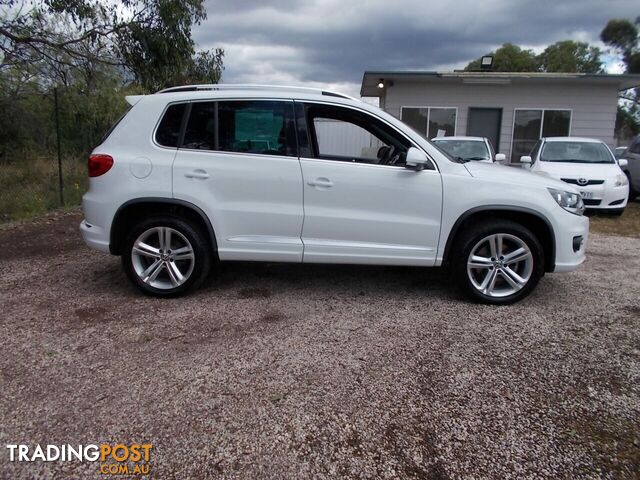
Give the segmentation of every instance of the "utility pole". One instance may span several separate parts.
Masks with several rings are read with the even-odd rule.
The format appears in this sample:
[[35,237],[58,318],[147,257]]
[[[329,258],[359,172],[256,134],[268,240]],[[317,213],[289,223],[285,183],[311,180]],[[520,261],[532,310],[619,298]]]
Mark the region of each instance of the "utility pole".
[[56,127],[57,151],[58,167],[59,192],[60,202],[61,207],[64,205],[63,187],[62,161],[61,150],[61,137],[60,133],[59,110],[58,93],[58,89],[56,86],[54,89],[55,119]]

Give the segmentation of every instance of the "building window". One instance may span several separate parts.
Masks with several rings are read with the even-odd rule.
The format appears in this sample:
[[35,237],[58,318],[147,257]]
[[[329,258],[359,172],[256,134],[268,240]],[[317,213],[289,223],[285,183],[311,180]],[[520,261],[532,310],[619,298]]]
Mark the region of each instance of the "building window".
[[560,136],[567,136],[570,134],[571,110],[539,109],[516,109],[514,116],[513,139],[512,143],[511,160],[512,163],[518,163],[521,156],[529,155],[539,139],[543,137]]
[[441,107],[401,107],[401,120],[414,129],[419,133],[429,139],[439,136],[455,136],[457,113],[457,108]]

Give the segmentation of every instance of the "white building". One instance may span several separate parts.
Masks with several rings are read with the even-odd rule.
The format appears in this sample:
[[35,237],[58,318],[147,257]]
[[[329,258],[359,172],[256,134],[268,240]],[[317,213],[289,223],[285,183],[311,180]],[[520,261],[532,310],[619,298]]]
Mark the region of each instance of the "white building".
[[362,82],[361,96],[380,97],[380,107],[401,119],[429,138],[441,135],[467,135],[488,137],[498,152],[506,154],[512,163],[517,163],[521,155],[527,155],[538,139],[544,136],[575,136],[599,138],[614,148],[614,131],[619,91],[640,86],[640,75],[537,73],[389,71],[365,71]]

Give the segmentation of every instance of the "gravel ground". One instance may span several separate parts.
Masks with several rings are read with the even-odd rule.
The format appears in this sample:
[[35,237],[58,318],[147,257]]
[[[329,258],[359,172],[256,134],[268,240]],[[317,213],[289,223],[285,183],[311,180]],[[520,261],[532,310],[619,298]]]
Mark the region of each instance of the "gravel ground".
[[0,351],[0,478],[94,478],[98,472],[96,463],[10,463],[5,444],[153,443],[151,465],[153,478],[640,478],[640,303],[638,295],[640,239],[593,235],[587,263],[574,274],[546,275],[533,295],[518,305],[499,308],[466,303],[441,271],[424,269],[244,264],[228,264],[203,288],[185,299],[161,300],[140,296],[126,281],[117,258],[87,250],[77,233],[78,213],[53,216],[0,231],[0,332],[3,342]]

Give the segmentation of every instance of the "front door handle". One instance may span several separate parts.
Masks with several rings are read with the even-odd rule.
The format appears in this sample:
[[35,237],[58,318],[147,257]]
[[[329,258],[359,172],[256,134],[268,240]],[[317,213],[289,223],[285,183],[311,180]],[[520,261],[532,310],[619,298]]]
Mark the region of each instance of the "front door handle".
[[308,181],[307,183],[309,186],[325,188],[329,188],[333,186],[334,184],[329,179],[324,177],[320,177],[312,181]]
[[187,178],[202,179],[207,179],[209,178],[209,174],[204,170],[200,169],[196,169],[194,170],[186,173],[183,175]]

